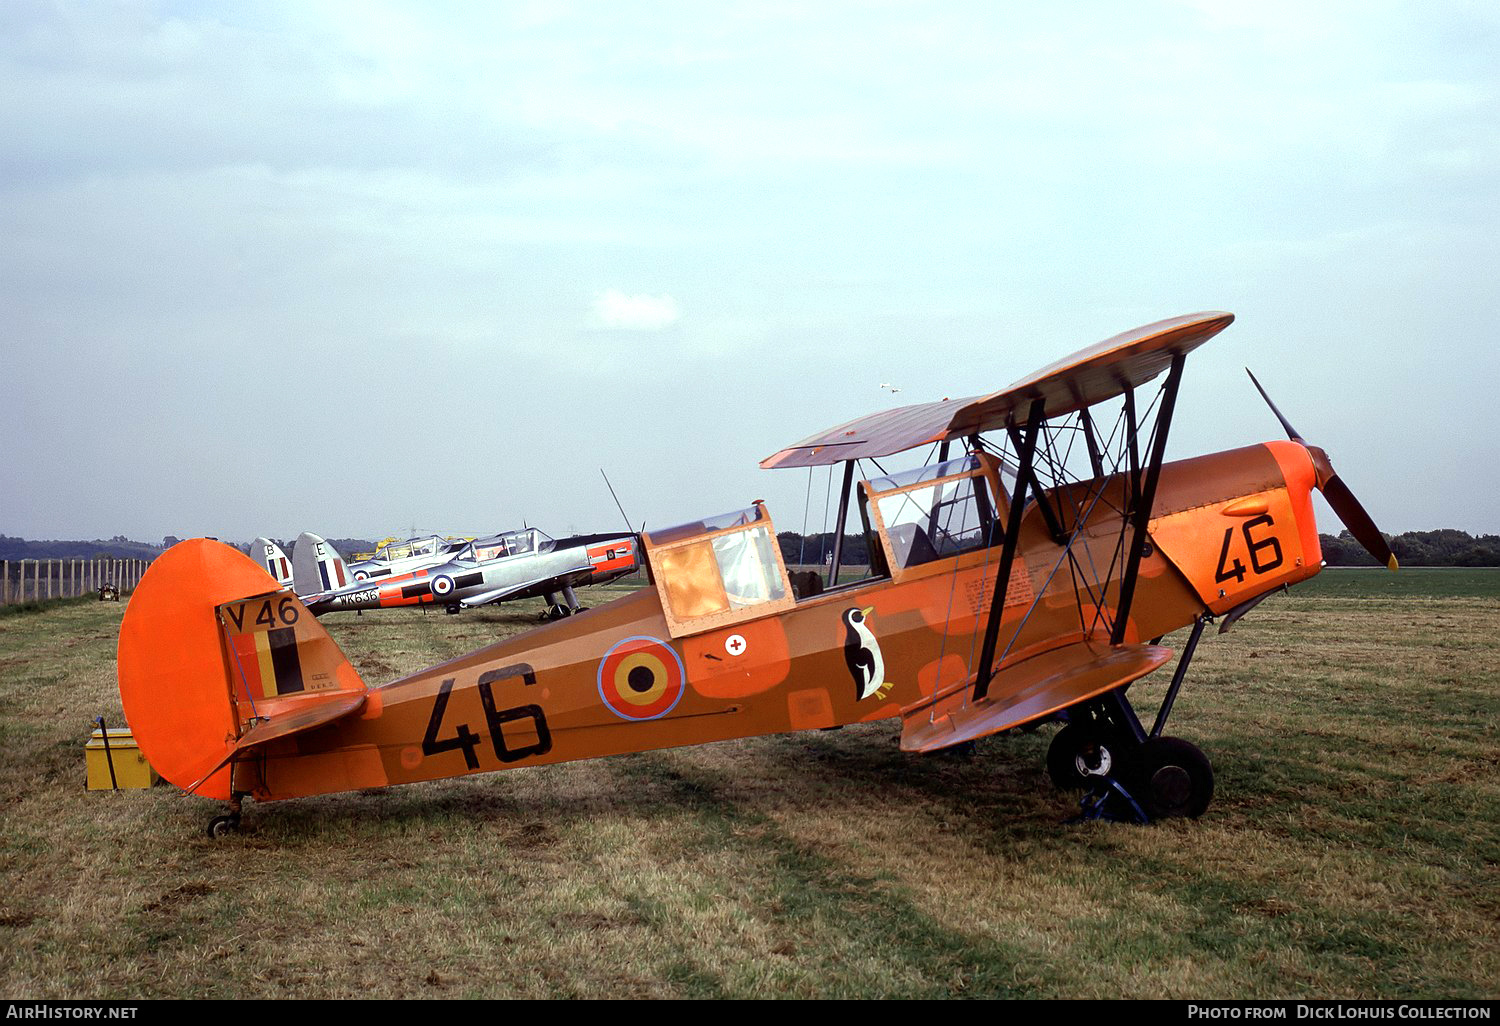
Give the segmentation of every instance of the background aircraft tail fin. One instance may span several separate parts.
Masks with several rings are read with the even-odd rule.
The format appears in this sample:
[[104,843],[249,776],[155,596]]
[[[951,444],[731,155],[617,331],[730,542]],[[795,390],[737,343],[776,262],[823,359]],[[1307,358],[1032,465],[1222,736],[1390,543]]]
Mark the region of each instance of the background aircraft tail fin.
[[354,581],[344,562],[332,545],[319,536],[304,532],[295,543],[292,562],[295,592],[302,596],[314,595],[342,588]]
[[252,544],[250,556],[264,565],[272,577],[283,587],[290,587],[293,582],[292,564],[290,559],[277,543],[266,537],[258,537]]
[[140,750],[157,772],[177,786],[220,800],[231,797],[231,759],[245,747],[350,714],[361,707],[365,686],[343,653],[298,599],[281,591],[262,565],[233,548],[207,539],[195,539],[175,545],[152,563],[131,598],[121,626],[117,665],[122,707]]

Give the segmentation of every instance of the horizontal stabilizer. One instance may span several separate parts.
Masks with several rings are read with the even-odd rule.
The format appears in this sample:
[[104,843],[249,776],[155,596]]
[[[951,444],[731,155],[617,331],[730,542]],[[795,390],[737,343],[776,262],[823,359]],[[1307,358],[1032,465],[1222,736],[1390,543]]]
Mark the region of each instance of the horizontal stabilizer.
[[242,752],[254,746],[327,724],[357,712],[363,708],[368,697],[365,692],[333,692],[322,694],[313,694],[286,700],[277,714],[263,719],[249,728],[215,766],[185,790],[190,794]]
[[962,688],[903,710],[903,729],[900,746],[903,751],[929,752],[985,736],[1040,718],[1133,681],[1158,668],[1170,658],[1171,650],[1159,646],[1143,644],[1112,646],[1103,641],[1081,640],[1002,667],[991,681],[987,697],[976,701],[972,697],[974,680],[971,676]]

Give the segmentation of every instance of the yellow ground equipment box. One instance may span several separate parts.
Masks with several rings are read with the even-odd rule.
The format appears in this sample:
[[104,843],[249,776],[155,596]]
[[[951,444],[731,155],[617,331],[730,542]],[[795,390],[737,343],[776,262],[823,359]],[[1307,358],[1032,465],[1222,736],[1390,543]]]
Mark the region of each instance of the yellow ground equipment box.
[[141,753],[129,728],[108,728],[107,747],[104,731],[96,728],[86,746],[87,786],[89,790],[138,789],[151,787],[160,778]]

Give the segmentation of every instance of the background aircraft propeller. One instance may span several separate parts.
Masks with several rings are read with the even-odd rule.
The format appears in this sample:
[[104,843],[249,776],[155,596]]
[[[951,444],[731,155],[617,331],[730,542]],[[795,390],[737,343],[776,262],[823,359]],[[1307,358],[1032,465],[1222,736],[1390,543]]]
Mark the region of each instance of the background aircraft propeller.
[[1317,485],[1333,510],[1360,545],[1376,559],[1393,571],[1398,569],[1398,561],[1378,528],[1350,489],[1342,481],[1333,469],[1326,452],[1319,447],[1308,444],[1276,406],[1254,375],[1246,368],[1253,383],[1292,441],[1304,446],[1312,458],[1317,474]]

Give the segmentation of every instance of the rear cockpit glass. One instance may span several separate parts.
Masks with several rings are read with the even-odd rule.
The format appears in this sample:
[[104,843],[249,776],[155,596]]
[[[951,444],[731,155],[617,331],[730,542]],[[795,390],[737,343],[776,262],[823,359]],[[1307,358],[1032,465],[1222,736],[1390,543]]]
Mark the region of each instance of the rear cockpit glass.
[[747,619],[780,609],[792,601],[773,526],[763,506],[757,506],[648,533],[645,537],[654,579],[662,597],[673,637]]

